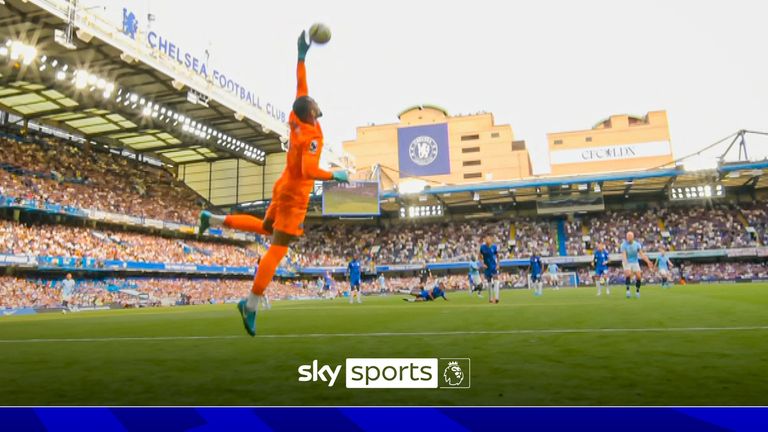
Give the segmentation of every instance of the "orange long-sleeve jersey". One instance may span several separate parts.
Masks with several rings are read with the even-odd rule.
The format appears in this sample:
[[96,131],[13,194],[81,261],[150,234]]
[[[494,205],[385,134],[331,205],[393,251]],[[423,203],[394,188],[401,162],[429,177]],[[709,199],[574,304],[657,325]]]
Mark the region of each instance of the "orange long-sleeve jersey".
[[[274,186],[273,193],[273,200],[277,200],[283,205],[306,206],[315,180],[328,180],[332,179],[332,173],[319,167],[320,157],[323,147],[323,136],[322,129],[318,120],[313,124],[305,123],[292,111],[289,116],[290,138],[285,170]],[[309,95],[304,61],[299,61],[297,65],[297,89],[296,98]]]

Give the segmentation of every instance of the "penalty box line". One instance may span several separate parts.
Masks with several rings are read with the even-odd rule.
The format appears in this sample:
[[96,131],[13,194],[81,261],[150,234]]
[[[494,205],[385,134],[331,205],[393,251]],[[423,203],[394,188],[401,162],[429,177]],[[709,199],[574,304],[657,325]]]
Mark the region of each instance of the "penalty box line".
[[[475,331],[414,332],[383,332],[361,333],[319,333],[256,335],[256,339],[290,339],[313,338],[354,337],[392,337],[437,336],[510,335],[553,334],[628,333],[674,333],[732,331],[755,331],[768,330],[768,326],[734,326],[730,327],[686,327],[664,328],[596,328],[574,329],[530,329]],[[146,341],[182,341],[246,339],[246,335],[213,335],[209,336],[164,336],[130,337],[78,338],[44,338],[22,339],[0,339],[0,344],[47,343],[119,342]]]

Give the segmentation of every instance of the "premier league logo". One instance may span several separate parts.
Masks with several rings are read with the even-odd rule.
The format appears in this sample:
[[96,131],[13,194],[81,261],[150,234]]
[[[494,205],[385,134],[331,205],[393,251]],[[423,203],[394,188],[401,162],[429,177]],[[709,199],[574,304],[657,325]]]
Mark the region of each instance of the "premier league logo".
[[443,373],[443,378],[446,384],[456,387],[461,385],[464,380],[464,373],[458,362],[454,361],[450,361],[445,369]]
[[133,12],[129,12],[126,8],[123,8],[123,25],[122,32],[134,40],[138,29],[138,20]]
[[420,166],[426,166],[434,162],[438,155],[438,144],[432,137],[423,135],[417,137],[411,141],[408,150],[411,161]]

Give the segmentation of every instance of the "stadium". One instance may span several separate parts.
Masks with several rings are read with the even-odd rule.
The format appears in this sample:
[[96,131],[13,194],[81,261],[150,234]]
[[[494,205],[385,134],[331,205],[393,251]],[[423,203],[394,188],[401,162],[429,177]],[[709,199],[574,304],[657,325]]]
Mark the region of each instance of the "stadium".
[[[743,129],[699,147],[718,152],[718,166],[700,170],[687,168],[688,155],[673,155],[666,111],[651,111],[644,115],[614,114],[583,130],[548,134],[549,174],[534,174],[527,144],[489,113],[452,115],[437,105],[419,104],[399,113],[396,123],[364,126],[327,165],[350,170],[349,185],[317,181],[309,197],[303,236],[291,246],[265,293],[269,301],[258,310],[256,337],[247,336],[235,305],[251,291],[261,260],[273,246],[270,237],[219,226],[200,232],[200,215],[204,210],[217,217],[236,213],[266,219],[277,181],[290,162],[288,112],[264,100],[224,71],[207,71],[205,63],[158,32],[142,27],[126,8],[116,24],[66,1],[5,0],[0,8],[0,272],[0,405],[766,405],[765,369],[768,292],[768,161],[749,157],[766,132]],[[301,381],[301,367],[372,358],[468,359],[466,388],[358,391],[340,384]],[[642,290],[625,281],[622,243],[630,230],[653,263],[664,249],[671,262],[668,277],[643,264]],[[496,246],[498,274],[476,294],[469,274],[486,238]],[[531,256],[540,256],[544,266],[557,265],[540,296],[534,293]],[[605,292],[596,291],[594,256],[600,243],[608,252]],[[359,261],[361,296],[351,297],[349,262]],[[411,301],[438,285],[446,297]],[[499,302],[488,302],[495,283],[500,289]]]

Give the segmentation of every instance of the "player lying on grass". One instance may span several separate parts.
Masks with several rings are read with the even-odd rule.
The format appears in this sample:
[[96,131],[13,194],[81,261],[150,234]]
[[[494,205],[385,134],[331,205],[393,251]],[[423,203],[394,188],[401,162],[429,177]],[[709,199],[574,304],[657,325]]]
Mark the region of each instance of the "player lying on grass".
[[290,136],[285,169],[273,188],[272,200],[263,220],[249,215],[238,215],[218,216],[205,211],[200,214],[199,234],[203,232],[211,226],[225,226],[233,229],[272,236],[271,245],[262,259],[254,279],[252,289],[247,298],[237,304],[247,333],[254,337],[256,330],[256,312],[260,299],[271,281],[280,262],[287,253],[289,244],[299,238],[303,233],[303,224],[310,196],[315,180],[333,180],[341,182],[348,182],[348,174],[345,170],[330,172],[319,168],[320,157],[323,147],[323,134],[318,119],[323,115],[316,101],[308,96],[305,61],[310,45],[306,40],[306,35],[303,31],[298,39],[297,92],[289,118]]
[[634,239],[634,233],[630,230],[626,235],[626,240],[623,241],[620,248],[622,255],[622,260],[625,278],[626,290],[626,297],[631,299],[631,279],[633,275],[635,276],[636,298],[640,298],[640,291],[642,276],[639,260],[640,258],[648,265],[649,269],[653,269],[653,265],[642,249],[642,244],[638,241]]
[[442,281],[434,286],[430,291],[422,287],[421,291],[410,293],[415,298],[407,298],[403,299],[404,301],[411,302],[432,301],[440,297],[447,301],[447,298],[445,294],[445,285]]

